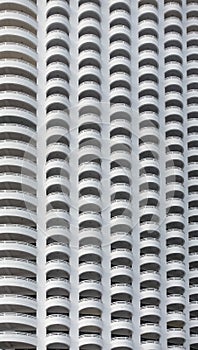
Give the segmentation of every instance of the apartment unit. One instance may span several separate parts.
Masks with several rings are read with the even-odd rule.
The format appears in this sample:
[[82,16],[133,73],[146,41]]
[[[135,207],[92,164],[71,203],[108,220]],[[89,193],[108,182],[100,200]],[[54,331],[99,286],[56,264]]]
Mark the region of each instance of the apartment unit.
[[198,350],[198,4],[196,0],[0,0],[0,348],[9,350]]

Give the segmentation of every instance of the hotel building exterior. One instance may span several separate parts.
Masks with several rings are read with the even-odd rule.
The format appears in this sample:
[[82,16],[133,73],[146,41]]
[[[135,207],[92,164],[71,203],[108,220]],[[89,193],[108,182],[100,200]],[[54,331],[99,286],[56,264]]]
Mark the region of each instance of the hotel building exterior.
[[0,349],[9,350],[198,350],[198,4],[196,0],[0,0]]

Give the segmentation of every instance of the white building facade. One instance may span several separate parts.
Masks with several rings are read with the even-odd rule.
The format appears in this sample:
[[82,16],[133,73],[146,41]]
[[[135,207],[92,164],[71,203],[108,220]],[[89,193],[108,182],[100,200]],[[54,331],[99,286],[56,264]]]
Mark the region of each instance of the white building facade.
[[0,0],[0,348],[9,350],[198,350],[198,4],[196,0]]

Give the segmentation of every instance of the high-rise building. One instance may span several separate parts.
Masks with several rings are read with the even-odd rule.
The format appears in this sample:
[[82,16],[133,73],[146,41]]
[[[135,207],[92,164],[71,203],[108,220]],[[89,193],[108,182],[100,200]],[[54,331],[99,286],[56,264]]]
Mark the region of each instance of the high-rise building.
[[198,0],[0,0],[0,349],[9,350],[198,350]]

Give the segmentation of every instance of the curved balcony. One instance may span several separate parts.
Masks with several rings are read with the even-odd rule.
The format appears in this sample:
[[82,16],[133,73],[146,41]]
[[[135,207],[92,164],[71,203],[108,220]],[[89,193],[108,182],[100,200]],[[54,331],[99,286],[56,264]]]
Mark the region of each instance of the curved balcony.
[[159,249],[160,247],[160,243],[159,239],[152,237],[148,237],[146,238],[142,238],[140,242],[140,249],[143,249],[149,247],[155,248]]
[[[70,75],[70,73],[68,65],[64,63],[57,61],[48,64],[46,70],[47,81],[53,77],[61,76],[66,78],[64,79],[67,80],[66,77],[69,77]],[[63,111],[62,112],[63,114]]]
[[144,15],[144,19],[138,18],[142,20],[139,21],[139,26],[138,28],[140,33],[142,31],[140,30],[151,29],[152,29],[156,31],[156,33],[158,29],[158,25],[157,20],[156,22],[153,17],[152,19],[149,15],[147,19]]
[[132,320],[128,319],[116,319],[111,321],[111,330],[112,332],[116,332],[116,330],[120,330],[124,329],[125,331],[127,331],[125,330],[132,331]]
[[[0,45],[0,50],[2,57],[0,64],[3,69],[6,65],[10,65],[13,60],[15,61],[17,65],[21,63],[23,64],[24,62],[24,67],[30,67],[30,70],[36,68],[36,60],[37,58],[36,51],[24,43],[18,42],[11,42],[7,41],[5,42],[1,42]],[[20,71],[23,76],[29,77],[32,81],[36,81],[36,78],[31,76],[26,72]],[[12,70],[9,71],[16,75],[17,70],[10,69]],[[23,52],[23,56],[21,58],[21,52]]]
[[130,169],[131,167],[131,155],[130,151],[122,150],[117,149],[119,150],[114,150],[111,154],[111,162],[113,162],[117,163],[117,166],[121,167],[125,167]]
[[[142,49],[139,53],[139,63],[140,69],[142,74],[139,75],[142,85],[144,82],[147,83],[147,80],[153,83],[151,84],[156,88],[155,84],[157,84],[158,80],[155,74],[150,76],[146,76],[142,75],[148,67],[149,65],[151,68],[153,73],[154,72],[156,72],[158,59],[158,53],[150,48],[150,49]],[[150,79],[152,76],[152,82]],[[144,46],[142,47],[144,48]],[[154,68],[154,71],[153,70]]]
[[131,171],[126,167],[120,166],[118,165],[116,166],[110,170],[110,174],[111,178],[112,179],[116,177],[122,176],[126,177],[125,176],[129,179],[131,179]]
[[139,15],[145,14],[146,13],[150,14],[151,13],[156,15],[157,17],[158,13],[158,9],[157,6],[151,3],[146,3],[148,4],[142,4],[139,8]]
[[15,323],[19,325],[24,326],[22,325],[32,328],[36,329],[36,317],[33,316],[28,314],[16,313],[10,312],[6,312],[4,313],[0,313],[0,325],[3,323],[7,323],[7,324],[11,323]]
[[[151,92],[156,92],[157,94],[158,90],[158,83],[156,81],[145,79],[146,80],[142,80],[139,85],[139,92],[140,92],[144,93],[144,90],[150,89],[153,91]],[[152,126],[152,122],[150,122],[151,127]]]
[[111,251],[111,260],[115,259],[124,258],[125,258],[131,261],[132,259],[132,254],[130,249],[124,248],[116,248]]
[[[61,310],[65,310],[67,308],[69,310],[71,305],[69,304],[71,304],[70,300],[66,297],[62,296],[50,296],[52,297],[48,297],[46,301],[46,310],[50,310],[48,309],[59,307],[63,309]],[[56,322],[55,323],[56,325]]]
[[36,263],[33,261],[26,259],[16,258],[10,257],[12,258],[7,257],[4,257],[0,258],[0,269],[7,270],[5,269],[10,269],[11,272],[13,270],[11,269],[21,270],[25,271],[33,275],[36,275]]
[[50,14],[47,19],[47,30],[48,32],[51,25],[51,28],[58,26],[61,24],[61,28],[65,28],[65,31],[69,31],[70,30],[70,26],[69,19],[64,15],[66,14],[57,13],[53,13],[55,14]]
[[[22,190],[13,189],[9,190],[5,190],[5,189],[0,190],[0,209],[7,206],[9,207],[9,203],[14,208],[20,208],[26,210],[26,209],[30,211],[35,212],[36,211],[36,207],[37,201],[35,197],[35,188],[33,185],[32,187],[25,184],[27,183],[31,184],[31,179],[25,177],[25,176],[16,175],[12,175],[5,173],[0,174],[0,185],[4,186],[3,185],[4,183],[1,179],[5,179],[4,175],[5,176],[9,184],[13,184],[14,185],[12,186],[17,188],[21,181],[25,178],[26,181],[22,181]],[[35,184],[36,183],[32,181],[34,186]],[[9,180],[13,180],[14,181],[9,181]],[[18,181],[15,180],[17,179]]]
[[[95,47],[100,47],[100,37],[97,35],[89,33],[81,35],[81,36],[78,41],[78,47],[84,46],[82,45],[84,44],[91,43],[95,45],[97,46]],[[81,61],[84,56],[85,51],[88,51],[90,55],[91,56],[88,56],[93,58],[93,55],[97,55],[95,56],[100,57],[100,54],[93,50],[83,50],[79,56],[79,62]],[[97,32],[98,34],[100,33],[98,32]],[[100,60],[99,61],[100,63]]]
[[66,272],[69,276],[70,272],[70,266],[68,262],[64,260],[58,259],[52,259],[46,262],[46,273],[59,270]]
[[196,346],[198,342],[198,334],[197,333],[195,334],[191,334],[190,339],[190,343],[192,347],[193,345]]
[[[84,68],[91,66],[93,66],[99,69],[100,69],[100,62],[101,58],[100,53],[98,50],[90,49],[83,49],[79,54],[78,58],[79,66],[79,71]],[[81,45],[78,46],[80,47],[87,43],[93,44],[97,47],[101,47],[99,45],[100,42],[98,38],[93,35],[84,35],[81,39]]]
[[82,240],[86,240],[86,241],[90,242],[90,239],[92,242],[92,238],[96,239],[97,242],[101,242],[102,238],[101,234],[101,230],[96,228],[82,228],[79,233],[80,233],[80,240],[82,243]]
[[[11,123],[7,122],[3,123],[0,124],[0,130],[1,142],[4,142],[9,140],[13,142],[16,141],[20,143],[22,141],[27,143],[27,149],[30,143],[34,145],[36,141],[36,137],[35,130],[26,125],[23,125],[22,126],[23,118],[21,122],[20,117],[17,123],[17,116],[16,112],[12,113],[15,114],[13,116],[16,121],[15,123]],[[3,117],[6,118],[6,112]],[[13,112],[9,111],[9,115],[11,113]],[[5,139],[4,137],[5,134]],[[25,124],[25,120],[24,123]]]
[[[101,185],[100,181],[94,178],[84,178],[86,179],[82,179],[79,183],[79,192],[83,189],[94,188],[98,191],[99,194],[101,190]],[[89,193],[88,191],[87,194]]]
[[121,169],[123,170],[121,176],[125,177],[126,175],[130,180],[131,176],[128,168],[132,167],[130,163],[131,159],[131,142],[129,137],[128,136],[120,135],[116,135],[118,136],[113,136],[111,139],[111,163],[115,162],[116,166],[115,164],[112,171],[111,169],[112,177],[112,181],[115,181],[113,180],[113,176],[116,172],[118,173]]
[[27,333],[29,332],[17,331],[0,331],[0,343],[10,343],[10,339],[12,339],[12,344],[16,345],[14,346],[22,345],[24,349],[28,349],[30,345],[34,349],[36,349],[37,343],[37,339],[35,334]]
[[177,322],[185,324],[186,318],[183,312],[178,310],[170,312],[167,313],[167,322]]
[[184,225],[184,216],[182,214],[178,213],[169,213],[167,214],[166,223],[168,224],[174,221],[176,221],[182,225]]
[[[33,176],[21,174],[13,171],[14,172],[1,172],[0,175],[0,187],[1,185],[0,194],[0,199],[8,199],[8,200],[12,198],[16,200],[18,199],[25,202],[28,208],[30,208],[30,206],[33,211],[35,211],[36,200],[35,196],[36,192],[36,181],[34,177]],[[5,175],[10,188],[6,190],[6,186],[4,184]],[[12,163],[13,167],[13,170],[18,170],[16,165]],[[26,168],[21,171],[25,172]],[[6,170],[6,166],[5,164],[5,168]],[[15,201],[12,202],[15,203]]]
[[198,276],[196,275],[198,270],[197,268],[190,268],[189,275],[190,278],[193,279],[191,278],[195,278]]
[[127,104],[123,103],[115,103],[110,106],[111,117],[111,121],[118,119],[126,120],[131,121],[132,117],[132,113],[130,108]]
[[123,216],[124,215],[127,215],[127,217],[130,212],[131,214],[131,202],[130,200],[120,199],[116,199],[111,202],[111,210],[114,211],[118,210],[122,211]]
[[70,12],[70,8],[67,1],[60,0],[56,0],[56,2],[55,2],[52,0],[51,1],[47,1],[47,7],[46,9],[47,13],[47,17],[48,17],[55,13],[59,12],[67,17],[69,16]]
[[140,263],[141,265],[146,264],[154,263],[159,265],[160,267],[160,257],[155,254],[143,254],[145,255],[141,255],[140,259]]
[[66,95],[60,94],[54,93],[56,94],[49,95],[46,99],[46,104],[48,108],[48,112],[49,111],[53,110],[57,108],[57,106],[61,106],[61,108],[66,109],[69,107],[70,103],[68,97]]
[[70,252],[70,249],[69,244],[59,241],[53,241],[52,243],[48,243],[46,249],[46,256],[50,254],[55,252],[58,253],[62,253],[68,256],[69,256]]
[[46,87],[47,91],[47,95],[50,96],[52,93],[53,95],[53,91],[60,89],[66,94],[70,94],[69,93],[70,88],[68,82],[67,83],[66,79],[57,77],[58,78],[52,78],[47,81]]
[[[95,80],[96,78],[98,82],[98,85],[101,79],[101,73],[99,68],[93,65],[85,65],[87,66],[82,66],[82,68],[80,68],[78,76],[79,77],[79,81],[84,81],[84,83],[86,83],[85,79],[91,79],[92,76]],[[100,92],[100,91],[96,86],[97,91]],[[96,114],[95,116],[93,112],[93,117],[96,117]],[[90,122],[93,122],[93,120],[90,120]],[[99,122],[101,122],[100,120],[99,118]],[[78,90],[81,91],[81,90],[82,89]],[[90,83],[91,84],[91,80]],[[89,86],[91,87],[91,85]],[[88,82],[87,83],[88,85]],[[86,88],[86,85],[85,86]],[[82,119],[81,120],[82,122]]]
[[101,264],[94,261],[86,261],[79,264],[79,275],[80,275],[87,272],[102,275],[102,269]]
[[115,7],[117,10],[117,8],[126,9],[130,14],[130,0],[122,0],[121,2],[117,0],[110,0],[110,14],[113,10],[114,12]]
[[[142,300],[149,298],[153,298],[155,299],[155,303],[156,305],[154,306],[158,306],[161,296],[160,295],[160,290],[156,288],[145,288],[140,291],[141,299]],[[150,281],[149,277],[150,273],[149,273],[147,278],[145,273],[145,281]],[[155,281],[156,281],[154,276],[154,279],[151,275],[152,280]],[[158,280],[157,282],[159,282]]]
[[[58,62],[61,63],[61,62],[67,66],[70,64],[68,63],[70,60],[71,59],[70,54],[67,48],[62,46],[58,46],[58,43],[57,43],[50,47],[49,47],[46,53],[46,58],[47,66],[50,64]],[[68,77],[69,76],[65,75],[63,76],[66,81],[68,81]]]
[[[90,17],[81,18],[78,24],[78,32],[80,33],[81,31],[85,32],[89,32],[89,29],[96,31],[98,33],[100,33],[101,29],[100,22],[98,18],[97,19],[92,17],[93,16],[88,16]],[[79,17],[80,19],[80,16]]]
[[[7,90],[9,91],[1,91],[0,94],[0,99],[3,101],[5,101],[5,99],[9,101],[9,105],[13,106],[14,104],[15,106],[16,107],[20,107],[24,108],[28,111],[34,113],[36,109],[36,100],[28,94],[15,91]],[[5,106],[5,103],[4,104]]]
[[46,117],[46,121],[47,129],[50,127],[56,127],[60,126],[61,127],[66,129],[64,130],[69,130],[69,115],[67,110],[62,110],[64,111],[58,110],[54,110],[56,111],[49,112]]
[[10,224],[12,223],[6,224],[0,224],[0,231],[1,237],[7,233],[10,235],[11,234],[13,234],[20,238],[20,235],[25,236],[27,242],[30,241],[35,243],[37,236],[36,230],[32,227],[26,226],[22,224]]
[[84,315],[79,317],[79,329],[83,327],[89,327],[91,326],[96,327],[102,329],[102,321],[101,317],[97,316],[89,315]]
[[[53,171],[55,167],[56,168],[60,169],[60,174],[63,173],[69,174],[69,164],[67,160],[58,158],[59,157],[55,155],[55,157],[47,161],[46,166],[46,172],[47,174],[50,170]],[[58,175],[54,177],[54,184],[59,182],[62,183],[63,179],[64,178],[66,181],[67,183],[67,179],[65,179],[66,178],[60,175],[59,177]],[[47,181],[51,178],[49,177],[48,176]],[[52,183],[53,181],[53,176],[51,176],[52,178]]]
[[20,307],[25,308],[29,310],[31,309],[35,311],[36,311],[37,307],[37,303],[35,299],[29,296],[24,295],[10,294],[1,294],[0,297],[0,306],[3,307],[10,306],[14,306],[15,308]]
[[95,3],[91,1],[88,1],[85,3],[80,4],[78,11],[79,17],[83,16],[82,15],[82,14],[86,14],[89,11],[94,13],[95,12],[96,14],[100,14],[100,7],[98,3]]
[[116,72],[112,74],[111,73],[110,80],[110,84],[113,85],[115,83],[119,84],[121,83],[119,82],[126,83],[128,87],[131,83],[131,79],[130,77],[127,73],[121,72]]
[[[8,125],[15,130],[15,126],[19,132],[19,130],[21,130],[25,131],[28,135],[34,139],[35,138],[36,122],[36,117],[34,113],[28,112],[27,110],[20,108],[8,107],[2,106],[4,107],[0,107],[0,111],[2,116],[5,118],[8,116],[10,117],[11,115],[13,116],[15,121],[17,121],[12,126],[11,123],[4,122],[3,125]],[[31,134],[31,129],[32,131],[32,137]]]
[[[127,68],[126,73],[127,71],[130,76],[130,72],[128,68],[129,66],[130,68],[130,60],[128,58],[121,56],[117,56],[110,59],[110,70],[111,74],[117,72],[122,71],[124,67],[122,66],[126,66]],[[116,71],[112,71],[113,67],[114,69],[116,66]]]
[[90,211],[86,211],[79,214],[79,224],[80,224],[87,221],[92,221],[97,222],[101,227],[102,221],[101,222],[101,217],[100,213],[99,213],[92,211],[88,212]]
[[122,214],[124,215],[117,215],[111,218],[111,224],[110,222],[111,228],[111,232],[131,232],[132,228],[133,225],[132,220],[129,216]]
[[[12,155],[12,157],[16,156],[21,157],[21,159],[25,161],[25,160],[30,161],[33,163],[36,163],[36,159],[35,155],[36,151],[35,147],[32,146],[26,142],[9,139],[4,139],[6,140],[0,140],[0,148],[2,157],[5,153],[5,157],[8,153],[11,158]],[[7,152],[5,151],[6,149],[7,151]]]
[[[159,123],[157,114],[155,112],[149,111],[143,111],[145,112],[141,112],[139,116],[140,118],[140,129],[143,133],[145,128],[145,133],[147,130],[147,126],[148,128],[152,127],[152,132],[160,132],[157,129],[158,123]],[[156,138],[158,135],[157,133]],[[145,124],[146,122],[146,126]],[[151,132],[151,129],[150,130]]]
[[152,270],[145,270],[141,272],[140,277],[140,281],[141,283],[145,281],[148,281],[150,278],[150,280],[154,280],[160,283],[160,275],[158,271]]
[[86,194],[88,195],[81,196],[79,199],[79,210],[82,212],[88,212],[92,211],[99,212],[101,211],[101,202],[100,198],[96,195]]
[[149,316],[152,318],[152,316],[159,318],[161,313],[160,310],[159,306],[157,305],[144,305],[146,306],[142,306],[140,310],[140,317],[144,317]]
[[[145,173],[141,175],[140,180],[140,185],[144,186],[145,184],[149,183],[153,183],[157,185],[158,187],[160,184],[160,177],[157,175],[150,173]],[[147,191],[149,191],[149,188],[147,188]],[[143,169],[145,170],[144,167]],[[157,205],[156,208],[157,210]],[[152,195],[151,196],[152,198]],[[144,207],[143,208],[144,210]],[[157,212],[156,213],[157,215]]]
[[[112,137],[118,135],[116,136],[122,135],[121,132],[125,131],[126,135],[127,134],[127,130],[130,134],[132,127],[130,121],[124,118],[118,118],[120,119],[115,119],[111,121],[110,129],[111,131]],[[112,112],[112,109],[111,110]]]
[[[80,245],[79,250],[79,257],[82,257],[84,255],[94,254],[96,256],[102,257],[102,253],[101,246],[92,244],[82,244],[84,245]],[[82,243],[82,240],[81,241]]]
[[48,32],[46,36],[46,42],[47,48],[50,47],[51,43],[53,43],[53,39],[54,40],[58,43],[55,45],[59,46],[63,46],[61,47],[67,48],[70,43],[70,41],[68,33],[67,34],[66,30],[62,31],[64,30],[55,29]]
[[87,129],[80,131],[78,139],[79,139],[79,144],[80,142],[79,149],[80,154],[79,156],[80,158],[83,154],[83,150],[84,152],[86,148],[91,154],[93,152],[97,154],[95,155],[99,155],[100,153],[101,136],[99,131],[90,128],[88,129]]
[[168,271],[173,270],[181,270],[185,271],[185,263],[183,261],[177,260],[170,260],[172,261],[168,261],[166,266],[166,270]]
[[57,289],[60,290],[60,289],[65,291],[70,292],[71,286],[70,287],[70,283],[67,279],[63,278],[58,278],[59,277],[55,278],[49,278],[46,282],[46,292],[47,292],[53,295],[50,295],[50,296],[60,296],[60,292],[58,292],[58,295],[57,295],[56,291]]
[[112,336],[111,343],[111,350],[115,350],[123,347],[124,348],[132,350],[132,338],[129,336],[114,336],[113,338]]
[[[119,34],[118,39],[119,41],[119,36],[123,34],[126,39],[124,40],[130,44],[130,39],[131,31],[129,27],[126,25],[116,24],[112,26],[111,27],[109,32],[110,38],[110,42],[116,41],[117,35]],[[127,24],[130,26],[130,23]]]
[[[14,0],[13,2],[21,6],[23,10],[26,14],[30,14],[34,19],[34,17],[36,13],[36,9],[37,11],[36,5],[34,1],[26,0],[28,1],[22,0]],[[3,0],[2,2],[4,2]]]
[[133,308],[132,306],[132,302],[130,302],[122,300],[117,300],[119,301],[112,302],[111,305],[111,313],[122,312],[126,312],[131,314],[132,317],[132,312]]
[[158,40],[157,35],[154,31],[155,35],[145,34],[143,36],[139,30],[139,47],[143,46],[144,45],[149,45],[156,47],[158,46]]
[[101,335],[97,334],[93,334],[89,333],[91,334],[84,334],[79,336],[79,345],[80,347],[84,346],[93,345],[91,346],[96,346],[101,347],[98,349],[102,348],[103,343]]
[[[154,66],[150,64],[145,64],[145,65],[139,68],[139,77],[140,77],[144,75],[148,74],[158,77],[158,68],[157,68]],[[157,104],[157,99],[155,100],[156,102]]]
[[[49,204],[50,209],[53,209],[53,202],[59,201],[66,204],[70,202],[68,197],[69,193],[70,183],[68,179],[63,176],[60,176],[56,175],[58,176],[54,176],[48,177],[48,178],[46,182],[47,202],[46,204]],[[63,203],[61,207],[60,205],[60,209],[63,208]],[[50,204],[51,202],[51,206]]]
[[62,242],[67,244],[69,242],[71,233],[68,228],[65,227],[65,225],[60,225],[59,222],[55,223],[54,221],[49,227],[48,226],[46,232],[47,238],[51,238],[50,237],[56,240],[58,241],[56,242]]
[[172,338],[178,338],[183,342],[185,341],[186,337],[186,333],[184,329],[182,328],[169,328],[167,331],[167,340],[170,340]]
[[79,284],[79,293],[80,293],[87,290],[95,290],[99,292],[100,293],[102,293],[102,285],[100,281],[91,279],[83,279],[85,280],[81,280]]
[[[178,179],[183,179],[183,177],[179,178],[178,174],[179,175],[181,174],[183,175],[182,171],[174,174],[174,172],[172,169],[172,177],[173,181],[170,181],[166,186],[167,199],[167,203],[166,207],[168,207],[170,204],[170,207],[174,205],[176,206],[180,206],[180,208],[183,208],[184,204],[183,199],[184,190],[184,186],[183,183],[177,182]],[[177,192],[178,198],[174,197],[173,196],[174,191],[176,194]],[[170,173],[171,175],[171,171],[167,171],[166,173],[167,175]],[[168,180],[168,176],[167,177]]]
[[184,296],[180,294],[171,294],[167,296],[167,305],[174,304],[180,304],[185,305],[185,296]]
[[[125,300],[125,295],[130,296],[131,298],[132,294],[132,286],[131,284],[123,283],[116,283],[111,285],[111,295],[122,294],[123,294],[123,300]],[[126,269],[125,271],[127,271]],[[126,300],[127,302],[127,299]]]
[[[36,84],[31,79],[15,74],[5,74],[0,76],[0,87],[1,85],[6,86],[3,84],[7,84],[7,88],[9,89],[9,86],[16,90],[17,91],[22,92],[22,91],[28,95],[36,97]],[[13,78],[14,80],[14,85],[13,82]]]
[[21,208],[17,208],[6,206],[8,207],[1,207],[0,214],[0,223],[6,223],[5,217],[9,218],[10,222],[11,223],[15,224],[24,225],[31,227],[35,227],[36,225],[36,217],[35,213],[29,210]]
[[29,278],[17,276],[1,276],[0,279],[0,286],[2,287],[9,286],[7,287],[21,288],[25,290],[29,290],[35,293],[37,289],[35,281]]
[[46,349],[55,349],[56,346],[57,348],[57,344],[63,348],[64,349],[69,349],[70,344],[70,340],[69,335],[63,332],[51,332],[53,333],[48,333],[46,336],[46,345],[48,348]]
[[156,334],[157,337],[161,336],[160,335],[160,327],[158,323],[145,323],[140,326],[140,330],[141,334],[142,335],[146,336],[145,335],[150,333],[151,334]]
[[178,13],[182,13],[182,9],[181,2],[179,1],[170,1],[172,0],[168,1],[165,4],[165,9],[166,13],[171,10],[171,11],[174,10],[180,12]]
[[70,320],[68,316],[61,314],[52,314],[47,316],[45,321],[46,327],[54,326],[58,324],[59,325],[69,328],[70,326]]
[[112,266],[110,276],[111,274],[111,278],[112,278],[116,276],[123,276],[121,275],[127,276],[131,278],[132,278],[133,272],[132,267],[122,264],[123,265],[119,264],[121,265],[116,265]]
[[119,20],[124,20],[122,19],[126,20],[126,23],[130,22],[130,13],[125,9],[116,9],[111,11],[110,12],[110,22],[116,21],[119,22]]
[[[30,31],[25,29],[21,27],[13,26],[1,26],[0,29],[0,37],[4,38],[4,35],[8,35],[12,37],[13,39],[14,37],[17,43],[18,41],[24,43],[31,48],[34,49],[36,48],[36,35],[31,33]],[[20,38],[20,40],[18,40],[16,39]],[[27,24],[27,19],[26,22]]]
[[[15,75],[17,70],[21,72],[24,71],[26,72],[22,74],[26,74],[25,76],[29,77],[34,81],[35,81],[37,73],[35,66],[35,65],[26,60],[24,60],[17,58],[9,58],[9,57],[0,60],[0,68],[5,69],[9,67],[10,68],[9,73],[10,71],[11,73],[13,65],[15,68]],[[17,46],[19,53],[24,50],[25,53],[31,57],[35,58],[34,57],[34,50],[32,53],[31,49],[26,49],[26,46],[24,49],[23,45],[19,45],[21,46]],[[13,48],[15,51],[17,50],[8,44],[8,50],[9,48],[11,52]],[[5,47],[0,45],[1,51],[4,49],[4,48]],[[26,73],[29,72],[29,74]]]
[[[98,298],[90,297],[86,297],[79,300],[79,311],[87,308],[89,309],[90,308],[96,309],[102,311],[102,301]],[[101,326],[101,321],[100,323],[100,328]]]
[[[178,244],[176,243],[168,245],[167,246],[167,255],[172,254],[176,254],[174,253],[181,254],[184,258],[185,256],[185,250],[184,246],[180,245],[180,241],[178,241]],[[177,239],[176,236],[175,239]]]
[[83,93],[87,93],[88,95],[89,91],[91,91],[95,92],[100,95],[101,93],[101,91],[100,84],[93,81],[87,81],[83,82],[79,85],[78,90],[79,95]]
[[[68,179],[64,176],[60,176],[59,175],[55,176],[50,176],[46,181],[46,187],[47,199],[46,203],[48,206],[48,208],[53,209],[53,202],[63,202],[57,206],[57,210],[59,207],[59,209],[63,208],[64,204],[69,203],[70,201],[68,196],[69,194],[70,183]],[[60,168],[62,172],[64,170]]]
[[150,350],[151,344],[152,346],[152,350],[160,350],[161,346],[158,340],[146,339],[148,340],[142,340],[141,343],[144,350]]

